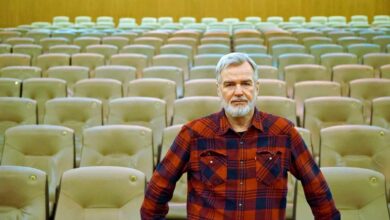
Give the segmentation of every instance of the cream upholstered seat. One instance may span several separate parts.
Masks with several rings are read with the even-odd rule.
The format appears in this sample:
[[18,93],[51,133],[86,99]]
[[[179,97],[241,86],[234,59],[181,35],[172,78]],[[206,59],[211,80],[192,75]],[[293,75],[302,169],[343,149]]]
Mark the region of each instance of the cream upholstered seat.
[[[170,66],[180,68],[183,72],[184,76],[184,80],[189,78],[189,69],[190,69],[188,57],[184,55],[172,54],[163,54],[161,55],[157,55],[153,57],[152,61],[152,65],[155,66]],[[180,97],[181,95],[182,97],[182,92],[178,92]]]
[[118,65],[131,66],[135,68],[136,68],[137,74],[137,78],[141,78],[142,76],[142,72],[145,67],[147,67],[147,56],[141,54],[137,54],[131,53],[133,54],[129,54],[123,53],[125,54],[117,54],[112,56],[110,62],[111,65]]
[[329,53],[340,53],[344,52],[344,48],[340,45],[336,44],[317,44],[319,45],[315,45],[311,46],[309,50],[311,54],[315,56],[316,64],[319,64],[321,60],[321,56],[324,54]]
[[370,53],[377,53],[381,52],[380,46],[375,44],[363,43],[359,44],[351,44],[347,46],[347,52],[354,54],[358,57],[359,64],[360,63],[361,63],[363,56]]
[[123,92],[123,96],[126,96],[128,89],[128,83],[131,81],[136,79],[136,70],[134,67],[118,65],[104,65],[106,66],[101,66],[96,68],[95,71],[95,78],[106,78],[118,80],[122,83]]
[[36,105],[36,101],[31,99],[26,98],[12,97],[0,97],[0,110],[1,108],[0,115],[0,161],[3,150],[4,140],[4,135],[7,129],[18,125],[29,124],[37,124]]
[[84,167],[67,171],[63,174],[61,185],[55,219],[58,220],[66,220],[70,219],[79,220],[101,220],[105,219],[118,220],[132,219],[136,220],[141,219],[139,212],[143,200],[146,183],[144,174],[136,169],[120,167],[100,167]]
[[42,72],[40,68],[39,67],[27,66],[9,66],[1,69],[0,72],[1,77],[3,77],[14,78],[22,80],[29,78],[40,78],[42,74]]
[[47,53],[45,54],[39,55],[37,59],[37,66],[41,68],[42,70],[42,75],[43,77],[47,77],[47,71],[50,67],[59,66],[69,66],[70,64],[70,55],[66,54],[58,53]]
[[1,160],[1,165],[11,165],[32,167],[46,172],[48,178],[49,202],[50,214],[52,213],[56,197],[57,188],[59,185],[62,174],[65,170],[73,169],[75,164],[74,155],[74,134],[72,130],[68,128],[60,126],[44,125],[23,125],[8,129],[5,134],[5,141],[2,162]]
[[350,45],[355,44],[362,44],[367,43],[367,41],[366,39],[362,37],[352,36],[348,36],[344,37],[341,37],[337,39],[337,43],[345,48],[346,48]]
[[332,70],[334,66],[338,65],[347,64],[358,64],[358,60],[356,55],[349,53],[329,53],[321,55],[320,61],[321,65],[325,66],[328,70],[329,71],[331,71]]
[[215,70],[216,66],[212,65],[207,65],[209,66],[200,66],[192,67],[189,73],[189,80],[196,79],[215,79],[216,77]]
[[283,54],[279,56],[278,60],[279,78],[281,79],[285,79],[285,69],[286,67],[291,65],[306,64],[314,64],[315,62],[314,56],[313,55],[305,54],[293,53],[289,53],[291,54]]
[[376,36],[372,38],[372,43],[379,45],[381,48],[381,52],[386,52],[386,47],[389,43],[390,45],[390,36],[386,35],[382,35],[384,36]]
[[219,97],[193,96],[195,97],[186,97],[181,99],[177,99],[174,104],[174,112],[172,124],[174,125],[179,124],[183,124],[195,119],[209,115],[217,112],[221,110],[221,102]]
[[86,47],[86,52],[89,53],[99,54],[104,56],[104,63],[108,65],[110,58],[111,60],[111,56],[118,53],[118,47],[114,45],[107,44],[103,44],[101,45],[90,45]]
[[67,95],[66,81],[60,79],[48,78],[30,78],[32,79],[27,79],[23,81],[23,86],[22,97],[27,98],[34,99],[37,103],[37,110],[38,122],[40,125],[43,121],[45,102],[48,100],[59,97],[66,97]]
[[363,56],[363,64],[368,65],[373,67],[375,72],[375,76],[379,76],[379,68],[382,66],[390,63],[390,54],[388,53],[371,53]]
[[[386,205],[385,178],[381,173],[371,170],[361,168],[341,167],[329,167],[321,169],[323,174],[326,179],[333,196],[336,206],[339,210],[341,215],[341,219],[348,220],[354,220],[359,219],[364,220],[375,219],[388,220],[389,216],[388,209]],[[309,206],[306,201],[303,190],[300,183],[297,183],[298,187],[296,200],[295,219],[304,220],[313,220],[314,218]]]
[[187,45],[177,44],[166,44],[168,45],[163,45],[160,49],[160,54],[174,54],[183,55],[187,57],[190,65],[191,66],[193,62],[193,54],[192,47]]
[[296,125],[297,125],[296,111],[296,107],[295,100],[284,97],[268,96],[258,96],[256,102],[256,107],[261,111],[271,114],[286,118]]
[[102,117],[102,104],[100,100],[91,98],[72,97],[70,98],[58,98],[52,99],[46,102],[45,109],[44,123],[47,124],[64,126],[73,129],[75,134],[75,148],[76,166],[78,166],[80,160],[81,148],[82,144],[81,142],[83,129],[95,126],[99,126],[103,124]]
[[0,219],[14,219],[37,220],[45,220],[49,218],[48,211],[47,188],[47,176],[45,172],[31,167],[11,166],[5,166],[0,166]]
[[36,60],[38,56],[42,54],[42,46],[33,44],[20,44],[18,45],[14,45],[12,49],[13,53],[26,54],[30,56],[31,58],[31,65],[34,66],[36,65]]
[[[176,183],[176,186],[172,198],[168,204],[169,208],[169,212],[167,214],[167,219],[186,219],[187,215],[186,207],[187,197],[187,173],[184,173],[181,177]],[[174,141],[174,140],[180,131],[183,125],[179,124],[175,125],[165,128],[164,130],[162,146],[161,148],[160,161],[164,158],[166,154],[169,150]]]
[[258,79],[257,83],[259,84],[259,92],[258,96],[274,96],[287,97],[287,93],[286,84],[284,81],[275,79]]
[[372,100],[372,110],[371,121],[371,125],[378,126],[388,129],[390,129],[390,110],[389,112],[390,104],[390,97],[379,97],[381,98],[376,98]]
[[155,37],[139,37],[135,39],[134,40],[134,44],[143,44],[153,46],[156,50],[156,54],[159,54],[160,52],[160,48],[163,44],[163,40],[159,38]]
[[69,40],[67,38],[61,37],[46,37],[39,40],[39,45],[43,46],[42,47],[43,53],[47,53],[48,52],[50,47],[52,46],[59,45],[65,45],[69,44]]
[[267,48],[265,46],[257,44],[249,43],[250,42],[243,44],[238,44],[237,39],[235,42],[236,44],[234,48],[235,53],[236,52],[247,53],[261,53],[266,54],[267,52]]
[[156,48],[150,45],[138,44],[131,44],[133,45],[128,45],[123,47],[120,51],[120,53],[124,53],[137,54],[145,55],[147,58],[147,63],[148,67],[150,65],[152,61],[152,57],[156,54]]
[[98,126],[90,128],[84,130],[83,135],[83,145],[81,157],[80,167],[91,166],[117,166],[133,168],[142,172],[146,175],[146,179],[150,180],[153,170],[153,155],[152,130],[143,126],[127,125],[107,125],[103,126]]
[[95,76],[95,68],[105,65],[105,58],[103,55],[95,53],[76,53],[78,54],[73,54],[71,57],[71,64],[77,66],[81,66],[88,67],[90,71],[90,76],[93,77]]
[[49,47],[49,53],[64,53],[70,55],[81,52],[81,47],[76,45],[54,45]]
[[140,79],[134,80],[128,83],[129,88],[127,96],[130,97],[152,97],[164,100],[166,102],[167,112],[167,123],[170,124],[173,114],[173,108],[174,102],[177,98],[176,91],[176,84],[173,80],[154,78],[144,78]]
[[82,36],[74,39],[73,44],[80,47],[82,53],[86,51],[86,47],[90,45],[94,45],[99,44],[101,43],[101,39],[98,37],[94,37]]
[[372,78],[370,79],[358,79],[354,80],[349,83],[350,87],[350,97],[359,99],[363,103],[364,109],[364,113],[365,121],[368,125],[370,123],[370,119],[372,112],[372,99],[380,97],[390,97],[390,79],[380,79]]
[[267,65],[258,65],[258,78],[261,79],[279,79],[278,76],[278,69],[275,67]]
[[102,44],[112,45],[117,47],[119,50],[125,46],[129,44],[129,39],[125,37],[117,36],[107,36],[102,38]]
[[286,82],[287,89],[287,93],[288,97],[293,97],[293,93],[294,85],[295,83],[303,81],[313,81],[311,80],[320,81],[330,81],[331,79],[331,73],[326,70],[326,68],[320,65],[314,64],[299,64],[295,65],[292,65],[285,67],[284,74],[284,78]]
[[390,79],[390,64],[386,64],[388,65],[382,65],[380,68],[380,76],[381,78],[385,78]]
[[280,44],[272,46],[272,49],[273,63],[276,64],[280,55],[285,54],[289,54],[293,53],[298,54],[305,54],[306,52],[306,50],[304,46],[297,44]]
[[0,54],[0,68],[3,68],[9,66],[30,66],[31,64],[31,59],[30,55],[15,53],[7,53],[3,54]]
[[13,78],[2,78],[4,77],[0,78],[0,97],[20,97],[21,93],[21,80]]
[[146,78],[157,78],[170,80],[175,82],[176,84],[176,93],[178,97],[182,97],[184,92],[184,74],[181,68],[180,68],[173,66],[152,66],[154,67],[149,67],[144,69],[143,72],[143,77]]
[[320,138],[320,130],[324,128],[337,125],[350,124],[364,124],[363,111],[363,104],[358,100],[353,98],[345,97],[315,97],[304,100],[304,116],[303,127],[309,129],[312,135],[313,147],[313,156],[319,156]]
[[194,56],[194,66],[216,66],[218,62],[223,55],[217,54],[201,54],[203,55],[198,55]]
[[112,125],[118,124],[127,125],[137,125],[147,127],[153,130],[153,146],[154,164],[156,164],[157,160],[158,147],[161,143],[162,139],[162,133],[167,124],[166,111],[166,101],[157,98],[145,97],[127,97],[110,101],[109,106],[109,115],[107,124]]
[[184,97],[197,96],[218,96],[217,91],[217,83],[216,79],[196,79],[192,80],[185,81],[184,92],[185,90]]
[[303,126],[304,105],[304,101],[309,98],[315,97],[328,96],[341,96],[341,89],[340,84],[336,82],[324,81],[302,81],[304,82],[299,82],[294,84],[294,90],[293,97],[296,102],[296,106],[297,116],[298,116],[300,120],[299,124]]
[[230,52],[230,46],[228,46],[221,44],[203,44],[198,46],[198,54],[226,54]]
[[78,81],[74,86],[74,92],[73,97],[83,97],[94,98],[98,99],[102,102],[103,108],[103,123],[107,122],[108,112],[108,104],[110,100],[123,97],[122,90],[122,85],[120,81],[114,79],[100,78],[95,78],[91,79],[86,79]]
[[255,53],[251,53],[247,55],[258,65],[265,65],[272,66],[272,56],[267,54]]
[[49,78],[53,78],[65,80],[67,84],[67,89],[69,97],[70,96],[72,96],[74,92],[74,84],[80,80],[89,78],[89,68],[80,66],[53,66],[55,67],[50,67],[47,71],[47,75]]
[[333,68],[333,75],[332,77],[333,81],[340,83],[342,92],[342,96],[349,96],[349,82],[356,79],[365,78],[374,78],[374,70],[371,66],[358,64],[347,64],[343,65],[338,65],[334,67]]

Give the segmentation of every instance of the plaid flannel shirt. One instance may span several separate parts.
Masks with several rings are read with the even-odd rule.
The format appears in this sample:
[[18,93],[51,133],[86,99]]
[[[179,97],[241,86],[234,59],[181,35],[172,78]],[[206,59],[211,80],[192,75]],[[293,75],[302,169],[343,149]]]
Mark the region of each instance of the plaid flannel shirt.
[[285,219],[287,188],[287,171],[291,172],[294,176],[302,182],[307,199],[317,220],[340,220],[340,214],[336,208],[330,191],[322,174],[293,124],[287,120],[273,115],[261,112],[256,109],[251,124],[246,132],[239,134],[233,131],[227,119],[223,110],[219,112],[184,125],[165,157],[158,166],[152,177],[147,189],[141,211],[141,219],[164,219],[168,209],[167,203],[171,198],[177,181],[184,172],[188,172],[188,188],[187,211],[188,219],[200,219],[204,220],[219,219],[263,219],[268,220]]

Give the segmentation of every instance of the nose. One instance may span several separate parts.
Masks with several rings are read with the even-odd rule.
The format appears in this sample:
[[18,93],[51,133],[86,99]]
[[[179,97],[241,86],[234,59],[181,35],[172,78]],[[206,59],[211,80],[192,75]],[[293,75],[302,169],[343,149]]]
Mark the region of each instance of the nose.
[[242,96],[243,94],[243,90],[241,86],[242,85],[237,84],[239,85],[236,85],[234,92],[235,95],[238,96]]

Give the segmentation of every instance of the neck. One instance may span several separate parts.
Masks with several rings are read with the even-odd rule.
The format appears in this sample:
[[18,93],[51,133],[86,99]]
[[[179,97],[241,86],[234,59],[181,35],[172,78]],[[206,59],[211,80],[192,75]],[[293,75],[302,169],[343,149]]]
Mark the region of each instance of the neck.
[[225,113],[229,122],[231,126],[235,132],[242,132],[246,131],[249,127],[251,123],[254,113],[254,109],[252,109],[247,115],[239,117],[233,117],[230,115],[226,113]]

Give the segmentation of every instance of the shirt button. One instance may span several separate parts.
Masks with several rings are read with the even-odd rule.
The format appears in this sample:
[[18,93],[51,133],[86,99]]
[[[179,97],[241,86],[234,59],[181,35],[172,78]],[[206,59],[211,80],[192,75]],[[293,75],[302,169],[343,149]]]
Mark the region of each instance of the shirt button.
[[274,158],[270,157],[267,159],[271,160]]
[[243,185],[243,182],[241,180],[240,185]]
[[243,141],[238,142],[242,145],[243,145]]
[[239,203],[239,207],[242,208],[243,206],[243,204],[241,203]]
[[211,160],[210,163],[211,164],[214,162]]
[[240,164],[243,164],[245,162],[242,160],[240,160]]

